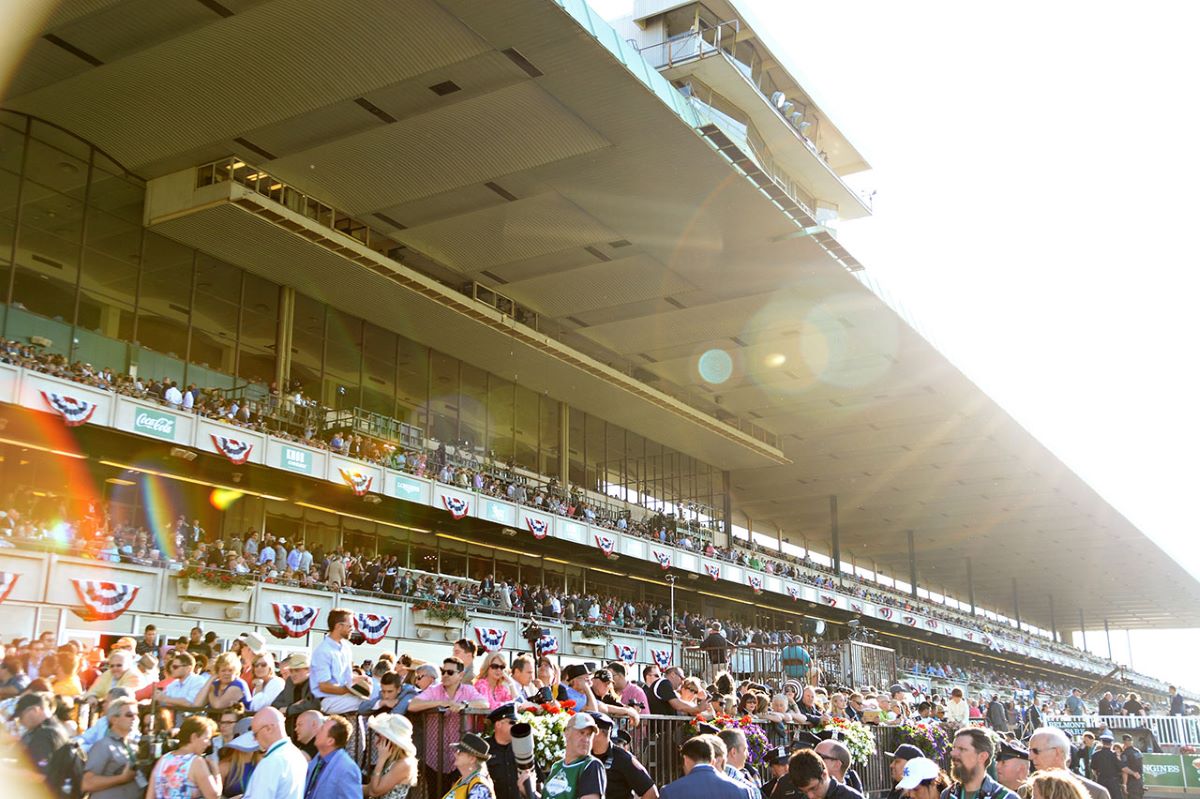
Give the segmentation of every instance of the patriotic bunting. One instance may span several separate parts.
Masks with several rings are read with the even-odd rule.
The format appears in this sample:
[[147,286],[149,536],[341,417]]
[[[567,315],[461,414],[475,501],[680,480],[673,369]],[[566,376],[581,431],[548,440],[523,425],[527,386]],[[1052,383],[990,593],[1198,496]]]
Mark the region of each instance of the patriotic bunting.
[[559,647],[557,639],[554,635],[548,633],[541,636],[537,641],[535,645],[536,654],[539,656],[554,654],[558,653]]
[[376,644],[384,638],[392,622],[392,617],[388,615],[358,612],[353,619],[356,629],[363,635],[367,644]]
[[797,601],[800,597],[800,591],[798,587],[791,585],[787,585],[787,591],[788,595],[794,600],[792,601]]
[[821,594],[821,600],[828,606],[834,608],[839,607],[839,600],[836,596],[828,594]]
[[965,631],[964,635],[966,639],[970,641],[974,641],[975,635],[973,631]]
[[355,471],[349,472],[339,467],[339,471],[345,483],[351,487],[357,496],[364,496],[370,489],[373,482],[373,476],[367,476]]
[[713,581],[719,581],[721,574],[721,566],[718,564],[711,564],[705,563],[704,566],[705,572],[711,577]]
[[864,606],[860,603],[852,601],[850,603],[850,608],[853,612],[862,614],[864,611]]
[[603,552],[606,557],[612,557],[615,552],[616,540],[609,536],[596,533],[593,537],[598,548]]
[[97,403],[72,397],[67,395],[52,392],[40,391],[42,396],[47,404],[54,410],[61,415],[66,426],[71,427],[82,425],[89,421],[97,408]]
[[492,628],[474,627],[477,640],[483,648],[485,652],[496,652],[502,649],[506,640],[507,634],[507,630]]
[[932,630],[937,630],[939,625],[937,621],[933,619],[927,619],[926,622],[927,627]]
[[548,534],[550,525],[547,521],[531,517],[526,517],[526,523],[528,528],[531,532],[536,540],[543,540]]
[[880,617],[884,619],[891,620],[894,614],[893,610],[889,607],[879,607],[878,612]]
[[209,435],[217,451],[222,454],[234,464],[244,464],[249,457],[254,444],[214,434]]
[[636,662],[637,654],[635,647],[625,644],[614,644],[615,658],[629,666]]
[[910,615],[906,615],[901,618],[907,626],[917,626],[917,620],[914,616]]
[[665,552],[661,552],[657,550],[652,550],[654,556],[662,570],[670,570],[672,563],[671,553],[669,551]]
[[137,596],[139,589],[136,585],[106,581],[78,579],[72,578],[71,582],[83,606],[74,612],[86,621],[112,620],[117,618],[129,608]]
[[666,669],[672,664],[672,649],[651,649],[651,656],[660,669]]
[[273,602],[272,607],[277,621],[288,637],[297,638],[305,636],[314,626],[319,616],[319,609],[313,606],[295,605]]
[[755,575],[748,575],[747,578],[748,583],[753,590],[755,594],[761,594],[763,589],[763,581],[762,577]]
[[0,604],[5,601],[13,589],[20,575],[14,572],[0,571]]
[[455,520],[461,519],[467,515],[469,511],[469,505],[468,501],[459,497],[442,494],[441,497],[443,505]]

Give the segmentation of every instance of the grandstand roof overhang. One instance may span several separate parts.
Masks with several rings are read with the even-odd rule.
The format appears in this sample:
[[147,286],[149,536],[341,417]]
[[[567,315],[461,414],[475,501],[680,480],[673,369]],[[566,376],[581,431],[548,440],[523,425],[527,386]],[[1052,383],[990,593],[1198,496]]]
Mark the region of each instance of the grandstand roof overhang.
[[[839,264],[812,231],[802,231],[649,86],[647,76],[622,64],[582,22],[580,4],[535,0],[481,3],[464,0],[228,0],[165,4],[143,0],[67,0],[51,17],[9,90],[7,106],[44,118],[86,138],[147,179],[235,153],[324,201],[364,219],[436,264],[444,280],[490,284],[561,328],[559,340],[601,362],[636,368],[654,385],[683,388],[696,404],[747,417],[780,436],[787,463],[699,433],[695,424],[660,425],[661,414],[641,399],[597,401],[592,376],[554,377],[549,393],[734,471],[734,503],[760,531],[780,528],[793,542],[828,540],[830,495],[839,496],[841,550],[899,577],[907,575],[907,529],[914,529],[921,582],[966,598],[965,556],[972,557],[976,599],[980,604],[1010,610],[1016,576],[1022,618],[1049,628],[1052,593],[1060,629],[1075,625],[1081,606],[1091,622],[1135,626],[1200,625],[1200,585],[1030,436]],[[404,331],[463,359],[528,382],[527,362],[498,363],[475,327]],[[697,357],[714,348],[733,355],[733,375],[717,385],[701,379]]]

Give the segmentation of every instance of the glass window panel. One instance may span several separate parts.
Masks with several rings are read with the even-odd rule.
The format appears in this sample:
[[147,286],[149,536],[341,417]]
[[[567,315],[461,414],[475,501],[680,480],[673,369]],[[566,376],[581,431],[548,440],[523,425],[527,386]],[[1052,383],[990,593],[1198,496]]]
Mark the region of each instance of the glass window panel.
[[296,293],[292,337],[292,357],[290,377],[293,383],[298,383],[303,393],[310,397],[317,397],[320,392],[325,333],[325,305],[302,294]]
[[15,222],[21,163],[24,147],[24,121],[7,114],[0,114],[0,299],[7,301],[8,282],[15,232]]
[[435,351],[432,353],[431,414],[430,435],[439,441],[451,445],[458,444],[459,386],[459,363],[456,359]]
[[514,386],[510,381],[491,375],[488,379],[489,392],[488,401],[488,410],[489,418],[487,447],[497,461],[506,463],[513,459]]
[[483,453],[487,419],[487,374],[482,370],[464,363],[461,370],[459,438],[463,445],[480,457]]
[[36,313],[70,324],[74,321],[75,295],[83,220],[83,206],[80,201],[52,190],[28,177],[28,172],[22,190],[21,218],[15,257],[17,267],[13,295],[15,302]]
[[331,308],[327,311],[326,346],[322,399],[325,405],[335,408],[355,408],[361,402],[362,319]]
[[559,462],[559,441],[560,407],[558,402],[552,398],[545,395],[540,395],[540,447],[538,472],[543,475],[550,476],[558,476],[560,471]]
[[586,448],[585,429],[585,413],[572,407],[569,413],[569,469],[568,478],[571,483],[577,485],[583,485],[586,479],[584,465],[584,453]]
[[25,177],[49,191],[66,195],[79,202],[83,200],[87,185],[88,171],[89,147],[78,139],[50,126],[35,120],[26,161]]
[[[88,197],[88,203],[90,208],[99,210],[139,227],[142,223],[145,186],[137,179],[109,171],[111,165],[98,153],[92,172],[92,180]],[[89,229],[89,240],[92,233]]]
[[241,381],[258,384],[260,390],[274,382],[276,370],[276,343],[279,306],[279,285],[250,273],[245,273],[243,283],[240,336],[238,342],[237,375]]
[[585,481],[583,485],[587,490],[596,490],[599,486],[604,458],[606,435],[604,420],[589,414],[586,418],[585,425],[586,448],[585,459]]
[[429,387],[429,352],[427,347],[400,336],[398,343],[397,358],[397,399],[395,416],[403,422],[416,426],[425,432],[427,421],[427,402]]
[[514,459],[517,465],[532,471],[538,471],[537,455],[539,428],[539,394],[517,384],[515,394],[514,424],[515,444]]
[[390,417],[394,409],[395,397],[396,353],[397,337],[395,333],[368,323],[365,326],[365,348],[362,405],[366,410]]
[[[143,347],[181,359],[186,355],[193,263],[193,251],[161,236],[146,232],[140,295],[138,304],[136,337]],[[148,378],[161,376],[143,371],[141,376]]]
[[624,499],[626,495],[624,480],[625,429],[617,425],[610,423],[606,427],[606,465],[604,479],[606,484],[603,492],[620,499]]
[[[213,372],[209,379],[221,373],[226,377],[213,383],[214,387],[229,388],[234,385],[235,366],[243,271],[237,267],[200,253],[196,262],[196,288],[192,318],[192,336],[189,361]],[[198,382],[190,376],[188,382]]]

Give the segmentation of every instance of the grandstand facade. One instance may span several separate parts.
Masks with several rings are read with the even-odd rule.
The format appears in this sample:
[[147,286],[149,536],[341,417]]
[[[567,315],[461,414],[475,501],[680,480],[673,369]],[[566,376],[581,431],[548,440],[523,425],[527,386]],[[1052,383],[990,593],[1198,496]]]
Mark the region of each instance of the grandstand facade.
[[[773,631],[813,631],[824,620],[829,641],[847,640],[853,623],[899,654],[901,669],[938,662],[1047,687],[1129,686],[1160,700],[1168,684],[1067,645],[1074,629],[1200,625],[1200,585],[952,367],[868,288],[862,264],[837,241],[837,224],[871,212],[845,179],[870,165],[732,5],[638,0],[631,18],[605,22],[581,0],[444,1],[215,0],[147,9],[136,0],[60,3],[8,87],[0,116],[1,472],[12,492],[5,509],[6,636],[131,634],[150,621],[175,634],[198,623],[225,636],[280,626],[279,605],[350,606],[392,620],[376,646],[413,652],[482,628],[521,649],[524,621],[477,588],[488,581],[540,585]],[[363,562],[460,586],[472,599],[451,612],[367,580],[348,593],[279,569],[212,585],[181,569],[195,519],[207,544],[268,532],[310,552],[352,551]],[[639,663],[681,656],[682,636],[626,617],[543,623],[565,658],[608,657],[632,648]],[[81,620],[75,581],[94,578],[139,588],[119,618]],[[1128,551],[1121,583],[1098,586],[1099,566]],[[122,534],[99,531],[103,507]]]

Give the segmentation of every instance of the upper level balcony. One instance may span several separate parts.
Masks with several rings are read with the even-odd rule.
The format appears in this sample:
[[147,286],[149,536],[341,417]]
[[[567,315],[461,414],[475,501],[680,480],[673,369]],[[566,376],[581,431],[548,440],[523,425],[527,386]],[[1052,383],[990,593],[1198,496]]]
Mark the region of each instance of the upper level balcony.
[[754,33],[738,18],[711,23],[701,14],[690,29],[673,35],[669,22],[656,26],[640,19],[639,44],[642,57],[671,81],[758,162],[763,170],[791,189],[795,199],[807,206],[821,225],[840,219],[858,218],[871,214],[870,204],[843,180],[844,176],[867,168],[863,159],[793,80],[784,75],[772,57],[756,42]]

